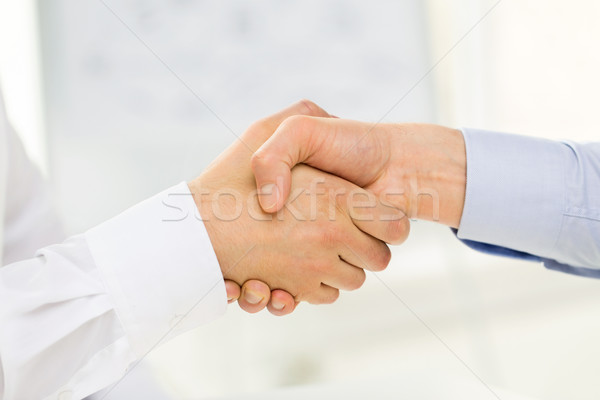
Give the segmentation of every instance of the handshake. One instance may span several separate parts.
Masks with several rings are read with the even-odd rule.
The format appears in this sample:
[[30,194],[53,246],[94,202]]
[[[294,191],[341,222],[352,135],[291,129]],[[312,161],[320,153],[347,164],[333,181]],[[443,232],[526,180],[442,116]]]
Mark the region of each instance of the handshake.
[[416,124],[373,124],[340,119],[332,116],[313,103],[305,100],[255,123],[231,146],[212,163],[203,174],[188,184],[213,246],[224,277],[229,302],[237,301],[247,312],[257,312],[266,307],[275,315],[289,315],[300,301],[316,304],[332,303],[339,297],[339,290],[356,290],[365,282],[365,270],[380,271],[386,268],[392,256],[387,244],[400,244],[407,238],[411,219],[427,219],[458,228],[465,198],[466,161],[464,140],[460,131],[434,125]]

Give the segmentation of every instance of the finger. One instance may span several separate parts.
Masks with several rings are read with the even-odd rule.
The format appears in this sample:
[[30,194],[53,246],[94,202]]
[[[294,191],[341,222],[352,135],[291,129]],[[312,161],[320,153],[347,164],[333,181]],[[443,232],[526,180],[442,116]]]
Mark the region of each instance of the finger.
[[[316,117],[329,118],[330,116],[326,111],[314,103],[308,100],[302,100],[281,111],[257,122],[256,125],[249,129],[253,136],[255,131],[260,132],[254,139],[261,145],[270,138],[283,122],[292,117]],[[262,205],[263,203],[276,202],[279,197],[279,191],[273,183],[257,186],[259,194],[259,201]],[[251,163],[261,162],[259,158],[258,160]],[[254,129],[255,126],[259,129]]]
[[386,244],[359,230],[356,227],[348,228],[349,232],[342,240],[337,250],[342,260],[356,267],[371,271],[382,271],[387,267],[391,259],[391,252]]
[[242,138],[245,143],[253,148],[257,149],[272,136],[282,122],[288,118],[294,116],[307,116],[328,118],[330,115],[320,107],[314,103],[308,100],[301,100],[272,115],[257,121],[245,132]]
[[234,302],[239,298],[241,289],[239,285],[233,281],[229,280],[225,280],[225,285],[227,296],[228,304],[230,304]]
[[319,289],[315,292],[310,295],[306,300],[311,304],[331,304],[335,302],[339,298],[339,294],[340,294],[338,289],[322,283]]
[[355,239],[348,239],[341,244],[338,250],[341,260],[360,269],[377,272],[384,270],[388,266],[391,259],[391,252],[386,244],[367,235],[361,232],[361,234],[365,238]]
[[335,240],[333,243],[338,255],[345,261],[357,267],[372,271],[380,271],[386,268],[391,259],[391,253],[388,247],[385,243],[368,233],[363,232],[355,223],[349,215],[344,213],[348,211],[342,209],[342,213],[338,215],[333,216],[340,224],[335,233]]
[[271,290],[264,282],[256,280],[249,280],[242,285],[241,294],[238,300],[239,307],[249,313],[255,313],[264,309],[267,305],[270,299]]
[[337,199],[342,209],[345,209],[356,227],[368,234],[387,243],[394,244],[402,244],[407,238],[410,231],[410,221],[404,212],[385,200],[386,196],[381,196],[377,197],[372,193],[355,186],[347,191]]
[[292,295],[285,291],[280,289],[276,289],[271,292],[271,299],[268,304],[267,307],[271,314],[278,316],[284,316],[289,314],[293,312],[297,304],[294,299]]
[[276,212],[282,207],[289,195],[291,184],[291,170],[297,163],[305,163],[353,182],[362,187],[374,181],[388,159],[389,147],[385,142],[383,135],[379,134],[380,126],[353,121],[331,118],[321,118],[302,116],[294,116],[283,121],[272,136],[252,156],[252,168],[255,175],[258,190],[266,194],[259,199],[262,208],[267,212]]
[[325,117],[323,118],[331,117],[331,115],[315,103],[309,100],[303,99],[272,115],[260,121],[266,126],[264,127],[271,128],[269,132],[274,132],[285,119],[297,115],[319,117]]
[[350,264],[342,259],[335,263],[333,269],[332,268],[323,281],[324,284],[337,289],[350,291],[358,289],[364,284],[366,277],[364,270],[356,266]]

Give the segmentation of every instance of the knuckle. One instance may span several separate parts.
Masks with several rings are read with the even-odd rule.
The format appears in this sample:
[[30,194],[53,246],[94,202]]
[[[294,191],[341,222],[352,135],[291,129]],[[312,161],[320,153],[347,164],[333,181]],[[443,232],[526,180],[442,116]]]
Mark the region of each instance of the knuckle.
[[350,282],[348,286],[348,290],[356,290],[362,287],[366,280],[366,276],[365,271],[361,269],[355,278]]
[[382,271],[386,269],[389,264],[391,260],[391,252],[388,246],[384,244],[383,244],[382,248],[379,252],[379,262],[376,264],[375,269],[377,271]]
[[407,217],[403,216],[402,218],[388,222],[387,231],[390,243],[396,244],[400,244],[404,242],[407,238],[409,234],[410,230],[410,223]]
[[373,264],[369,266],[371,270],[376,272],[385,270],[389,264],[391,260],[391,252],[388,246],[381,242],[377,244],[377,248],[373,252],[373,258],[372,256]]
[[263,149],[261,149],[252,155],[251,160],[251,167],[253,170],[271,166],[278,161],[278,157]]
[[310,129],[313,120],[310,116],[302,115],[294,115],[285,119],[282,124],[280,128],[282,131],[286,131],[294,133]]
[[306,99],[301,99],[298,103],[299,107],[300,105],[304,111],[307,115],[320,115],[321,111],[320,107],[316,105],[313,101]]
[[331,304],[338,300],[340,293],[338,289],[332,289],[334,290],[329,290],[327,294],[323,297],[322,302],[322,304]]
[[251,156],[251,168],[253,169],[263,167],[265,164],[265,156],[264,151],[259,150]]
[[372,271],[377,272],[385,270],[389,264],[391,260],[391,252],[388,246],[384,243],[378,240],[377,243],[372,245],[368,251],[364,254],[368,256],[369,261],[366,268]]
[[247,130],[247,131],[252,132],[259,132],[264,130],[270,126],[268,118],[262,118],[258,120],[257,120],[250,125]]

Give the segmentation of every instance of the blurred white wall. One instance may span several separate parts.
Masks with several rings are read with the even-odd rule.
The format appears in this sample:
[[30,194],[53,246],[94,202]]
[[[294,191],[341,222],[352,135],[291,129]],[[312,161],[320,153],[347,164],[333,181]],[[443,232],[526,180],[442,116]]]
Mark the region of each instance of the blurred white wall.
[[510,0],[451,0],[427,0],[434,50],[439,56],[456,43],[456,39],[466,33],[494,4],[499,3],[493,10],[451,53],[435,70],[436,87],[442,99],[438,101],[441,123],[457,126],[479,127],[556,139],[595,140],[599,138],[597,117],[597,94],[600,89],[600,76],[597,71],[600,64],[600,54],[597,50],[600,31],[597,21],[600,14],[600,3],[586,0],[566,1]]
[[[64,209],[68,211],[68,227],[75,231],[103,220],[121,209],[175,182],[195,176],[253,121],[304,97],[312,99],[338,115],[376,120],[411,87],[428,64],[426,25],[420,1],[375,2],[367,8],[359,1],[333,1],[326,5],[319,1],[281,3],[274,1],[212,3],[201,1],[136,1],[108,2],[112,11],[99,2],[84,2],[73,0],[55,0],[51,2],[40,2],[45,66],[50,162]],[[432,120],[433,114],[431,81],[424,81],[386,119]],[[93,213],[76,207],[82,201],[92,204],[98,199],[98,189],[105,193],[102,206]],[[73,181],[79,182],[74,195]]]
[[[127,27],[99,2],[39,1],[49,168],[68,228],[78,232],[167,186],[195,175],[235,138],[228,128],[239,134],[251,121],[302,97],[310,97],[337,115],[377,121],[420,79],[421,83],[385,118],[390,121],[419,120],[458,126],[474,126],[555,138],[597,141],[596,94],[600,86],[598,51],[600,6],[591,1],[502,0],[484,20],[480,19],[497,1],[479,0],[328,1],[288,2],[269,1],[216,3],[188,0],[106,1]],[[538,265],[495,258],[470,251],[456,241],[446,229],[426,223],[414,223],[412,238],[394,251],[392,265],[379,277],[486,382],[543,399],[597,399],[600,349],[596,339],[600,333],[598,282],[547,271]],[[433,383],[447,375],[476,379],[376,277],[370,276],[363,290],[343,296],[337,304],[327,307],[302,306],[293,316],[281,319],[266,314],[249,316],[232,307],[223,319],[181,337],[156,351],[149,360],[159,380],[177,398],[195,398],[258,391],[284,385],[357,380],[377,375],[391,376],[422,371]],[[33,100],[19,100],[18,90],[5,88],[15,126],[26,126],[28,110],[42,116]],[[229,127],[224,126],[178,79],[183,80]],[[36,80],[35,61],[16,75]],[[7,41],[14,47],[15,43],[33,43],[18,35]],[[36,96],[41,87],[32,84],[29,96]],[[36,28],[28,19],[29,38]],[[7,70],[0,62],[0,74]]]

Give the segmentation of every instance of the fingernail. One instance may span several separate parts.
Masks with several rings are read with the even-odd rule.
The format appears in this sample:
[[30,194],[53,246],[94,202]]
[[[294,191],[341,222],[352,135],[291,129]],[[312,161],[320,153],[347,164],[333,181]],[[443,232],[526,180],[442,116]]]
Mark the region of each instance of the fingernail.
[[285,304],[278,301],[279,300],[273,299],[271,303],[272,307],[277,310],[283,310],[283,309],[285,306]]
[[244,294],[244,299],[249,303],[255,305],[260,303],[263,299],[264,298],[251,291],[247,290],[246,290]]
[[262,186],[260,192],[261,198],[261,202],[265,207],[265,209],[269,210],[273,208],[278,204],[279,198],[279,191],[277,185],[272,183],[268,184]]
[[228,297],[228,303],[232,303],[234,301],[234,297]]

